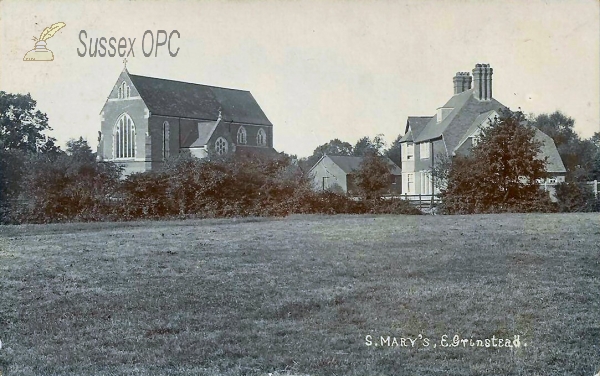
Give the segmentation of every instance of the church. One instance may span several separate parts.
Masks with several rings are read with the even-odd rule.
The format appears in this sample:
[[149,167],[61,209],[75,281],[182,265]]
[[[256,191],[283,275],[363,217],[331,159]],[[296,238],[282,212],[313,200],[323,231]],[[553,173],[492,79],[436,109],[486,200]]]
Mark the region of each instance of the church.
[[249,91],[239,90],[136,75],[131,74],[124,67],[101,111],[101,128],[99,132],[97,156],[99,160],[115,162],[124,167],[124,175],[152,170],[161,166],[168,157],[184,152],[202,159],[211,153],[224,155],[229,153],[275,155],[273,147],[273,126]]

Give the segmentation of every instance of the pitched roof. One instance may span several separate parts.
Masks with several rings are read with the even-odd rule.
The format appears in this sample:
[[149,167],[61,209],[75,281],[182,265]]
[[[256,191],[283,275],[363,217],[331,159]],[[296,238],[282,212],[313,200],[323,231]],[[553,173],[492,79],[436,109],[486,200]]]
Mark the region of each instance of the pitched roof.
[[405,131],[405,135],[401,138],[399,142],[413,141],[422,131],[425,127],[431,120],[434,117],[430,116],[419,116],[421,117],[413,116],[409,116],[407,122],[406,130]]
[[491,110],[481,114],[475,119],[473,123],[460,139],[453,150],[456,151],[467,139],[469,137],[481,126],[484,125],[485,120],[493,113],[497,111]]
[[506,107],[493,98],[488,101],[480,101],[473,96],[473,89],[470,89],[455,95],[442,107],[454,109],[438,124],[437,117],[433,117],[414,141],[417,143],[438,138],[443,137],[447,150],[453,150],[467,131],[472,125],[477,117],[491,110],[497,110]]
[[542,144],[539,155],[548,157],[546,168],[546,171],[552,173],[566,173],[566,169],[556,147],[554,142],[552,138],[537,128],[535,128],[536,132],[534,138],[537,141],[541,142]]
[[142,98],[151,113],[157,115],[180,117],[217,121],[221,109],[223,121],[271,126],[272,125],[250,92],[241,90],[231,89],[157,78],[129,74],[130,79]]
[[211,137],[219,122],[220,121],[203,121],[196,124],[181,124],[180,129],[180,145],[184,148],[190,148],[201,147],[207,144]]
[[[363,160],[363,157],[347,156],[339,156],[325,155],[329,158],[347,174],[349,174],[359,169],[361,164]],[[389,158],[385,157],[384,158],[391,168],[391,174],[396,175],[401,175],[401,169],[392,161]]]

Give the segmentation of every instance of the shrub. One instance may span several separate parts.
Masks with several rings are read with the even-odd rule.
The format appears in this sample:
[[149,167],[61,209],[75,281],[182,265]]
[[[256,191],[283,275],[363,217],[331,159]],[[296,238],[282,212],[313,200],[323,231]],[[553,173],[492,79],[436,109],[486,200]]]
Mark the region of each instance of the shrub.
[[594,195],[593,191],[587,184],[574,182],[563,182],[556,185],[556,193],[555,193],[558,205],[558,210],[562,212],[583,212],[600,211],[600,201]]

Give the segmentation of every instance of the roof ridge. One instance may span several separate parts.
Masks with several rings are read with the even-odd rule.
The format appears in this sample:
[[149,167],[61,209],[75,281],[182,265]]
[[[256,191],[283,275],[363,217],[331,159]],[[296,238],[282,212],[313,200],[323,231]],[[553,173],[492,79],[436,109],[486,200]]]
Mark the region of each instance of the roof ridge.
[[128,72],[129,76],[132,77],[130,76],[152,79],[157,80],[174,82],[192,85],[202,86],[212,88],[213,88],[236,91],[241,92],[246,92],[250,93],[250,91],[248,90],[237,89],[233,88],[221,87],[219,86],[202,84],[191,82],[176,80],[164,78],[147,76],[132,74]]

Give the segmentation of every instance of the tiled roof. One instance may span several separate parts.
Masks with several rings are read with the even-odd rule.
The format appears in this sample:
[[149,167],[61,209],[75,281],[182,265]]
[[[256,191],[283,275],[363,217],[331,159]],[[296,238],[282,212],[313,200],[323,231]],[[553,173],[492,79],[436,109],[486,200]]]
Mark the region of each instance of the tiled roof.
[[157,115],[180,117],[216,121],[221,109],[223,121],[271,126],[272,125],[252,95],[249,91],[237,90],[177,81],[129,74],[130,79],[142,98],[151,113]]
[[472,135],[481,125],[486,125],[485,120],[487,118],[496,110],[491,110],[481,114],[475,119],[473,123],[460,139],[460,140],[455,147],[454,150],[455,151],[466,141],[468,137]]
[[421,132],[433,117],[429,116],[424,116],[420,117],[414,116],[409,116],[407,122],[406,130],[405,131],[405,135],[401,138],[400,142],[413,141]]
[[[337,165],[347,174],[349,174],[359,169],[364,157],[344,156],[337,156],[327,155],[326,157],[330,158],[333,162]],[[401,175],[401,169],[392,161],[388,158],[384,157],[390,166],[391,168],[391,174],[396,175]]]
[[480,101],[473,96],[473,89],[471,89],[455,95],[442,107],[454,109],[439,123],[437,123],[437,117],[433,117],[414,141],[418,143],[423,141],[435,139],[443,137],[447,150],[453,150],[467,131],[472,125],[478,116],[491,110],[498,110],[505,107],[495,99],[487,101]]
[[535,140],[541,142],[542,144],[540,152],[540,156],[548,156],[546,171],[552,173],[566,173],[565,167],[552,138],[537,128],[535,128],[536,132],[535,136]]

